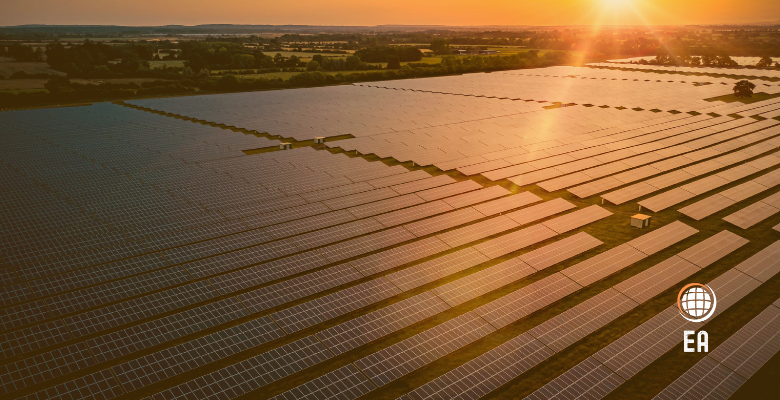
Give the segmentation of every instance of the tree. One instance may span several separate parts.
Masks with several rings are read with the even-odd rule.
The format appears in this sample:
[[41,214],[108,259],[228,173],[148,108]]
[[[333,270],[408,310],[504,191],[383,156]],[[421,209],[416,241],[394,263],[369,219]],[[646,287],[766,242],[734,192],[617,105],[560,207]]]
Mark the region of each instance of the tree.
[[361,59],[357,56],[350,56],[346,58],[345,63],[344,69],[349,70],[354,70],[358,68],[361,63]]
[[273,60],[276,66],[279,67],[283,67],[284,65],[285,58],[279,53],[277,53],[273,58]]
[[148,68],[149,64],[148,62],[139,57],[137,53],[127,51],[122,54],[122,59],[120,65],[122,65],[125,71],[132,72],[138,70],[142,66]]
[[195,53],[191,55],[187,61],[185,62],[185,66],[191,68],[194,73],[199,73],[202,69],[206,68],[206,63],[200,54]]
[[236,88],[240,86],[240,81],[235,75],[229,74],[221,77],[218,82],[218,85],[224,88],[233,89],[231,88]]
[[713,64],[716,60],[715,56],[709,53],[705,53],[701,58],[702,64],[705,66],[709,66]]
[[400,62],[400,58],[397,56],[392,55],[394,56],[388,56],[387,59],[387,69],[400,69],[401,67]]
[[317,71],[321,69],[321,67],[320,63],[314,60],[311,61],[306,64],[307,70],[308,71]]
[[49,92],[54,94],[62,92],[65,89],[70,89],[70,80],[66,77],[55,77],[45,82],[44,86]]
[[731,67],[738,66],[738,63],[732,60],[730,56],[724,53],[725,54],[718,55],[717,60],[717,65],[723,67]]
[[431,42],[430,49],[434,54],[439,55],[450,55],[450,50],[449,41],[445,39],[433,39]]
[[763,56],[756,65],[756,67],[763,68],[767,68],[772,66],[772,59],[768,56]]
[[743,80],[736,83],[733,89],[735,97],[740,98],[748,98],[752,97],[753,91],[755,88],[755,84],[747,80]]
[[323,63],[324,57],[320,54],[316,54],[312,56],[312,60],[317,62],[321,65]]

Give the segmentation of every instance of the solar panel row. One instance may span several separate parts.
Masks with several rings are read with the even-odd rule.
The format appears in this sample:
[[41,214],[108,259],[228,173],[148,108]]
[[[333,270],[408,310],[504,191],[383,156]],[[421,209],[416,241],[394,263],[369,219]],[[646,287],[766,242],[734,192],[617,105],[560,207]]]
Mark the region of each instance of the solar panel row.
[[685,399],[714,398],[725,399],[731,396],[749,378],[780,349],[780,309],[774,306],[769,306],[704,358],[658,394],[654,399]]
[[[455,398],[474,399],[479,398],[521,374],[543,360],[553,355],[548,349],[559,351],[574,343],[637,306],[636,302],[612,288],[591,298],[521,335],[491,350],[414,390],[406,396],[413,399],[436,398]],[[518,341],[523,341],[528,345],[548,350],[543,354],[533,352],[525,358],[510,354]],[[564,279],[560,272],[526,287],[536,285],[553,284]],[[560,390],[560,380],[547,386],[545,390]],[[709,246],[713,241],[708,239],[696,246],[703,248]],[[622,383],[623,379],[614,374],[613,382]],[[553,395],[541,391],[542,399]],[[569,394],[565,394],[560,398],[568,398]],[[568,376],[561,380],[572,380]],[[656,239],[660,235],[651,235]],[[748,286],[749,291],[755,286]],[[525,303],[521,301],[514,304],[523,304]],[[667,287],[674,283],[668,282]],[[734,271],[743,277],[747,277]]]

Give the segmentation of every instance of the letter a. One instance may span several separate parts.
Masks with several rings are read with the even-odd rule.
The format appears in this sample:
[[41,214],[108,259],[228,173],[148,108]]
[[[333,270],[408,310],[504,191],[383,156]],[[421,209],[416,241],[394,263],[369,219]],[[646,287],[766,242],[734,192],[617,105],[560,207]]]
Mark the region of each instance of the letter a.
[[706,331],[699,331],[697,337],[697,352],[702,352],[702,348],[703,348],[703,352],[708,352],[708,335]]

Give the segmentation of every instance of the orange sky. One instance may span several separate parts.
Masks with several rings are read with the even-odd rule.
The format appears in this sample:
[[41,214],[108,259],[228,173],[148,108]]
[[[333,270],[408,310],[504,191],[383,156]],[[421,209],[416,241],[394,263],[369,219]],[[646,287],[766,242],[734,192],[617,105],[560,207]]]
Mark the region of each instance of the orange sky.
[[38,24],[159,25],[173,24],[190,25],[214,23],[249,24],[371,25],[388,24],[505,25],[579,25],[608,24],[699,24],[766,22],[780,21],[780,0],[478,0],[303,0],[283,1],[231,0],[24,0],[20,1],[6,0],[0,8],[0,25]]

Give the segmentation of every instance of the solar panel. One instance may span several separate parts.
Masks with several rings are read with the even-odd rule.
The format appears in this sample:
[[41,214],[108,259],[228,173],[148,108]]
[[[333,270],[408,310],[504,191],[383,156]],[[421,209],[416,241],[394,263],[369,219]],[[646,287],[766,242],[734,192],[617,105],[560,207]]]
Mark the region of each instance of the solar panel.
[[404,242],[415,239],[415,236],[402,227],[398,227],[374,233],[331,245],[318,250],[324,257],[333,262],[341,261],[356,256]]
[[388,212],[397,210],[426,202],[415,193],[410,194],[394,197],[353,207],[348,208],[349,212],[358,218],[364,218]]
[[231,220],[194,228],[146,238],[141,241],[146,248],[151,251],[158,251],[214,238],[238,233],[247,230],[247,226],[240,220]]
[[222,398],[234,398],[267,385],[282,378],[321,362],[333,356],[314,336],[308,336],[232,365],[217,370],[204,376],[192,380],[150,396],[151,399],[159,400],[168,399],[185,399],[203,395],[203,393],[211,393]]
[[222,330],[212,334],[112,367],[112,371],[128,393],[158,382],[225,358],[242,351],[256,347],[262,344],[278,338],[284,335],[280,328],[269,317],[265,317]]
[[[239,250],[208,258],[187,263],[182,265],[190,274],[197,278],[206,277],[220,273],[234,270],[252,265],[276,258],[292,254],[300,250],[296,246],[285,240],[280,241],[275,241]],[[315,252],[308,252],[301,255],[294,255],[282,260],[275,261],[270,264],[281,265],[286,263],[290,260],[294,260],[307,259],[312,262],[319,257]]]
[[518,258],[535,269],[540,270],[549,267],[569,258],[573,257],[599,246],[604,243],[599,240],[584,232],[581,232],[543,247],[524,254]]
[[583,286],[587,286],[624,268],[648,256],[627,244],[622,244],[563,270],[561,273]]
[[296,235],[353,221],[356,219],[351,213],[346,210],[337,210],[339,211],[328,212],[270,226],[266,226],[262,229],[275,239],[279,239]]
[[585,198],[623,185],[623,183],[612,177],[607,177],[602,179],[568,189],[569,192],[580,198]]
[[516,257],[436,288],[432,289],[432,292],[452,306],[458,305],[470,300],[536,272],[537,271],[524,263],[519,257]]
[[765,282],[780,271],[780,257],[777,256],[780,251],[780,241],[776,241],[741,263],[734,268],[762,282]]
[[467,180],[443,186],[422,191],[414,193],[426,201],[431,201],[475,190],[484,189],[481,185],[471,180]]
[[759,169],[747,164],[743,164],[726,170],[719,173],[716,175],[727,180],[730,182],[733,182],[748,176],[756,173],[760,171]]
[[[467,176],[470,176],[489,171],[510,166],[511,164],[507,161],[503,159],[498,159],[489,161],[478,163],[471,165],[457,167],[457,171]],[[436,166],[445,171],[448,170],[446,166],[442,167]],[[484,161],[484,157],[480,159]],[[526,151],[521,149],[520,149],[520,151]]]
[[8,330],[22,326],[30,325],[52,317],[48,310],[44,301],[35,301],[6,308],[0,311],[0,325],[4,330]]
[[367,218],[351,222],[292,237],[290,240],[300,249],[307,250],[336,242],[379,230],[385,227],[373,218]]
[[89,351],[88,347],[83,343],[78,343],[73,345],[58,349],[4,365],[0,369],[0,382],[2,382],[1,391],[6,394],[36,385],[55,378],[84,369],[96,364]]
[[391,186],[414,181],[430,177],[430,174],[422,170],[418,170],[401,174],[393,175],[386,177],[378,178],[366,181],[370,185],[376,188]]
[[101,363],[167,342],[249,315],[247,310],[236,298],[229,298],[137,325],[87,340],[90,350],[97,361]]
[[32,300],[34,297],[28,286],[25,284],[17,284],[0,288],[0,303],[2,306],[6,306],[22,302],[28,300]]
[[[240,150],[268,146],[267,139],[105,103],[94,106],[3,112],[4,140],[0,185],[9,216],[0,223],[3,286],[0,347],[7,366],[77,346],[87,346],[92,358],[116,366],[132,397],[161,388],[155,398],[182,398],[258,396],[257,389],[333,356],[321,343],[315,351],[302,350],[298,340],[283,352],[267,352],[261,368],[238,361],[258,356],[250,338],[265,334],[262,327],[242,333],[251,312],[271,313],[292,333],[336,318],[326,342],[336,353],[352,350],[515,282],[519,288],[535,268],[543,269],[601,243],[578,234],[487,268],[481,265],[588,223],[580,210],[520,231],[506,232],[556,214],[544,207],[566,205],[558,200],[523,209],[542,199],[528,192],[512,195],[500,186],[485,187],[471,180],[457,182],[449,177],[306,147],[247,155]],[[248,126],[287,137],[354,135],[331,144],[348,150],[501,179],[507,178],[553,190],[576,185],[572,193],[593,195],[670,170],[644,182],[657,190],[682,183],[695,175],[709,171],[730,183],[780,163],[775,155],[747,161],[778,148],[776,121],[735,120],[685,114],[692,101],[720,114],[736,112],[775,116],[777,106],[713,105],[702,101],[702,90],[716,97],[715,87],[618,80],[615,74],[632,78],[639,73],[554,67],[539,73],[508,72],[382,82],[389,90],[367,84],[313,89],[150,100],[140,102],[232,126]],[[435,397],[477,398],[508,382],[553,353],[526,333],[479,356],[463,364]],[[57,389],[34,396],[109,397],[128,395],[106,369],[106,376],[89,375],[100,368],[90,367],[21,390]],[[613,256],[576,265],[555,276],[589,284],[646,256],[627,244]],[[598,92],[601,105],[632,104],[683,110],[680,115],[579,107],[544,110],[539,102],[516,99],[541,99],[572,82],[589,90],[566,91],[569,101],[584,105]],[[525,286],[527,296],[499,311],[510,314],[497,325],[510,324],[566,295],[566,288]],[[312,397],[364,395],[375,387],[368,379],[346,373],[305,385]],[[761,282],[733,270],[713,282],[725,307]],[[580,324],[559,328],[571,341],[616,317],[622,309],[599,310],[574,307],[593,322],[568,313]],[[721,240],[685,256],[699,267],[739,246],[736,241]],[[651,255],[689,236],[681,235],[634,245]],[[745,184],[726,192],[733,202],[758,192],[758,186]],[[178,366],[191,372],[190,381],[168,390]],[[389,278],[406,290],[428,285],[433,289],[407,299]],[[779,175],[771,172],[752,182],[770,187]],[[775,267],[762,264],[749,274],[772,276]],[[267,395],[299,384],[292,376]],[[444,253],[477,241],[483,242],[450,256]],[[383,300],[390,305],[368,313],[367,308]],[[695,191],[707,189],[698,181],[685,187]],[[641,99],[623,91],[642,87]],[[379,273],[389,275],[367,282],[363,278]],[[573,73],[598,80],[566,78]],[[341,383],[361,388],[353,393]],[[270,321],[268,316],[250,322]]]
[[521,225],[527,224],[571,209],[572,209],[577,207],[565,200],[558,198],[536,205],[529,207],[507,214],[507,216],[516,222]]
[[274,400],[310,400],[330,399],[349,400],[354,399],[366,394],[375,389],[375,387],[353,364],[349,364],[334,371],[299,386],[272,398]]
[[653,266],[614,286],[619,291],[638,303],[642,303],[650,299],[669,288],[670,286],[699,271],[699,267],[691,263],[680,257],[675,255]]
[[654,254],[676,243],[697,233],[697,230],[679,221],[675,221],[671,223],[630,241],[627,244],[648,255]]
[[[679,311],[675,305],[667,308],[663,311],[594,354],[593,358],[597,360],[624,379],[628,379],[637,373],[677,344],[681,342],[680,332],[684,330],[694,330],[700,325],[687,321],[679,316]],[[719,292],[719,301],[721,297]]]
[[760,222],[780,212],[780,209],[772,206],[761,201],[759,201],[727,216],[723,217],[723,220],[743,229],[748,229]]
[[99,283],[145,272],[168,266],[167,262],[157,253],[152,253],[97,266],[73,271],[26,282],[38,298]]
[[604,397],[624,382],[622,378],[608,369],[592,358],[590,356],[577,365],[531,394],[525,398],[529,400],[587,398],[592,398],[596,399]]
[[418,237],[424,236],[483,218],[485,216],[471,207],[462,209],[458,210],[441,215],[432,217],[405,225],[404,227]]
[[658,212],[697,196],[695,194],[687,191],[682,188],[676,188],[671,190],[644,200],[637,202],[640,206],[648,209],[654,212]]
[[99,398],[108,400],[119,396],[123,394],[121,387],[109,370],[107,369],[95,373],[80,377],[72,381],[55,386],[32,394],[23,398],[27,400],[60,399],[64,400],[78,398]]
[[746,380],[708,356],[700,361],[657,395],[653,399],[664,400],[671,400],[684,399],[689,400],[700,399],[727,400]]
[[762,366],[780,350],[780,309],[770,306],[754,318],[709,354],[710,357],[747,379],[754,375]]
[[[622,377],[628,379],[680,342],[679,332],[683,330],[697,330],[702,324],[690,322],[679,317],[679,311],[675,305],[674,304],[596,353],[593,357],[601,362]],[[713,316],[717,316],[751,291],[758,286],[759,282],[733,269],[710,282],[709,286],[718,293],[718,306]]]
[[316,333],[317,338],[330,349],[333,353],[338,355],[390,334],[446,310],[450,307],[431,292],[427,291],[417,295],[327,329]]
[[413,242],[360,258],[350,261],[350,264],[361,272],[365,276],[394,268],[402,265],[449,249],[450,248],[436,237],[432,237]]
[[[371,182],[359,182],[352,184],[344,185],[300,194],[307,202],[322,205],[322,203],[314,203],[321,201],[368,191],[383,186],[374,186],[369,183]],[[399,175],[395,175],[385,178],[377,178],[386,180],[390,178],[399,179],[397,178],[406,174],[401,174]],[[422,172],[427,176],[422,170]]]
[[[210,283],[221,293],[225,294],[249,288],[257,285],[319,267],[329,263],[316,250],[297,254],[218,276],[209,279]],[[236,260],[232,257],[221,259],[205,268],[196,269],[188,264],[184,264],[193,276],[201,275],[208,276],[220,272],[221,267],[228,268],[238,268],[244,266],[241,264],[252,264],[257,261],[261,261],[265,258],[272,258],[275,254],[257,254],[238,254]]]
[[610,288],[605,291],[585,301],[528,331],[528,333],[547,346],[557,352],[561,351],[637,306],[637,303],[614,289]]
[[496,328],[501,328],[522,318],[572,293],[581,287],[561,274],[557,273],[514,291],[475,309],[474,311]]
[[331,199],[323,201],[326,206],[332,210],[342,209],[352,207],[363,204],[386,199],[398,196],[398,193],[388,188],[380,188],[378,189]]
[[492,259],[508,254],[523,248],[543,241],[557,235],[556,232],[542,225],[535,225],[530,227],[513,232],[475,245],[474,248]]
[[547,221],[542,223],[542,225],[546,226],[559,234],[561,234],[586,225],[612,215],[612,213],[597,205],[593,205],[567,214]]
[[413,400],[436,399],[440,400],[449,399],[477,399],[482,397],[516,377],[552,355],[550,350],[527,334],[522,334],[484,353],[407,394],[408,398]]
[[191,277],[182,267],[173,267],[121,280],[51,297],[45,300],[52,314],[56,317],[77,312],[89,308],[97,307],[107,303],[112,302],[177,285],[192,281]]
[[729,231],[724,230],[698,243],[679,253],[678,256],[694,264],[700,268],[706,267],[730,253],[748,243],[749,241]]
[[[539,183],[539,187],[549,192],[553,192],[559,190],[585,182],[592,179],[592,178],[585,174],[586,173],[578,172],[577,173],[566,175]],[[559,170],[563,170],[562,165],[556,168]]]
[[602,195],[602,198],[616,205],[619,205],[629,201],[651,193],[659,189],[645,182],[642,182]]
[[735,201],[723,196],[720,194],[715,194],[706,198],[694,203],[680,209],[678,211],[695,220],[701,220],[711,215],[729,207],[735,204]]
[[492,186],[490,187],[476,190],[472,192],[450,197],[442,200],[454,208],[460,208],[495,199],[512,193],[500,186]]
[[364,276],[348,264],[340,264],[335,266],[288,280],[239,295],[238,299],[250,310],[256,313],[314,294],[354,281]]
[[530,172],[520,175],[509,178],[510,182],[511,182],[519,186],[529,185],[546,180],[564,174],[555,168],[546,168],[548,169],[539,170]]
[[70,335],[67,328],[61,320],[57,320],[0,335],[0,356],[4,359],[9,358],[61,343],[71,339]]
[[390,188],[399,194],[403,195],[444,185],[455,183],[455,180],[447,175],[440,175],[438,176],[432,177],[402,184],[391,186]]
[[484,262],[489,261],[489,259],[473,248],[469,247],[413,266],[399,271],[385,277],[403,291],[407,291],[477,265]]
[[486,216],[490,216],[512,210],[513,209],[525,206],[542,200],[541,198],[530,192],[523,192],[480,204],[474,205],[473,208]]
[[343,290],[282,310],[270,316],[288,333],[297,331],[366,306],[395,295],[402,292],[384,278],[378,278]]
[[353,363],[375,384],[381,387],[450,353],[496,330],[474,313],[468,312],[363,358]]
[[457,247],[518,227],[519,225],[507,216],[499,216],[459,228],[437,235],[437,237],[449,246],[453,248]]
[[73,336],[78,337],[98,332],[149,317],[214,298],[219,294],[206,282],[202,281],[174,288],[132,300],[65,318],[65,322],[68,326]]

